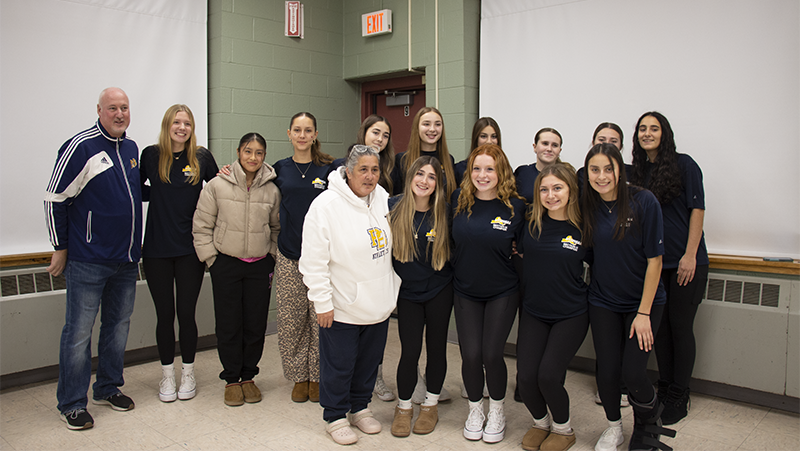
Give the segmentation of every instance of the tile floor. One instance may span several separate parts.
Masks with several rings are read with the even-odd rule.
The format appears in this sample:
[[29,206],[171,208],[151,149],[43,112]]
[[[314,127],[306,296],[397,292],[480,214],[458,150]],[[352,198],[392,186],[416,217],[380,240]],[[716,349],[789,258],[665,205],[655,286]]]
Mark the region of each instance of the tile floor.
[[[277,348],[277,335],[267,336],[260,374],[255,379],[264,394],[263,402],[232,408],[222,402],[223,384],[217,377],[221,367],[215,350],[200,352],[197,357],[198,396],[192,400],[162,404],[157,395],[160,373],[158,361],[126,367],[124,392],[136,401],[136,409],[130,412],[116,412],[107,407],[89,405],[96,424],[94,428],[84,431],[68,431],[56,412],[56,380],[0,391],[0,450],[198,450],[319,450],[340,448],[326,434],[320,405],[313,403],[296,404],[290,401],[291,383],[283,378]],[[664,440],[676,450],[800,450],[800,415],[696,394],[688,417],[674,426],[678,433],[676,438]],[[507,428],[505,440],[492,445],[464,440],[462,430],[467,411],[467,401],[460,397],[460,360],[457,345],[448,345],[449,368],[445,386],[456,398],[439,406],[440,420],[435,431],[429,435],[395,439],[389,432],[395,403],[374,400],[371,406],[385,430],[373,437],[359,433],[359,442],[349,449],[413,450],[519,449],[522,438],[531,425],[531,418],[524,406],[511,400],[506,404]],[[606,426],[602,408],[594,403],[595,384],[593,375],[570,371],[566,377],[572,405],[572,423],[578,439],[572,450],[591,450]],[[387,385],[395,387],[393,370],[399,359],[400,348],[395,319],[392,320],[385,357]],[[632,425],[631,408],[622,410],[626,442],[619,449],[626,449]],[[509,400],[513,387],[515,360],[509,357]]]

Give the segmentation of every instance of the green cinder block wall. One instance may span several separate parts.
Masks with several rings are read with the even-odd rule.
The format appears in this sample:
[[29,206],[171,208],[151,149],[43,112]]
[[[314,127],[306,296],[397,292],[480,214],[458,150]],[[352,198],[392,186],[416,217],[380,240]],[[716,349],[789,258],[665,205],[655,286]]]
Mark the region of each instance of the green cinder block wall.
[[[360,86],[363,81],[425,73],[427,106],[436,106],[436,71],[439,70],[439,108],[443,113],[450,152],[458,162],[467,155],[472,125],[478,116],[478,80],[480,0],[439,0],[438,14],[439,34],[439,66],[435,65],[435,0],[412,0],[411,39],[412,71],[408,71],[408,0],[304,0],[304,39],[284,37],[284,2],[279,0],[208,0],[208,30],[209,148],[220,165],[235,161],[239,137],[250,131],[260,132],[268,142],[267,162],[273,163],[292,154],[286,133],[291,115],[307,110],[316,116],[324,151],[336,157],[343,156],[348,145],[354,142],[360,121]],[[389,8],[393,13],[393,34],[361,38],[361,14]],[[274,321],[275,313],[271,311],[269,320]],[[271,309],[275,309],[274,294]]]

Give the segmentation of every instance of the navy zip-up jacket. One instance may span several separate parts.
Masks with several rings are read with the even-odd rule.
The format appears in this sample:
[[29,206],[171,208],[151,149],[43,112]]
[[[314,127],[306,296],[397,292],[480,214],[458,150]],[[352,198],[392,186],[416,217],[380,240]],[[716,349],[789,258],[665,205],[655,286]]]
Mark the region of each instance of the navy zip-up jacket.
[[142,213],[138,146],[124,134],[119,138],[112,138],[98,121],[94,126],[74,136],[60,148],[53,173],[46,190],[44,205],[47,225],[51,242],[56,250],[68,249],[68,259],[91,263],[111,263],[138,262],[141,255],[141,231]]

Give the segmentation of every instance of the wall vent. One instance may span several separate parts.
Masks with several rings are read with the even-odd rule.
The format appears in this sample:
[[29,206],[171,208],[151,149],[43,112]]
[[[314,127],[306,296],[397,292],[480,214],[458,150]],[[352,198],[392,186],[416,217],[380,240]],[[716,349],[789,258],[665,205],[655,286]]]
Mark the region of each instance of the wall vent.
[[710,277],[706,289],[706,293],[704,299],[723,302],[775,308],[779,307],[780,293],[780,285],[747,280],[726,279]]
[[[57,277],[53,277],[48,273],[42,267],[17,270],[3,270],[0,276],[0,285],[2,289],[2,297],[48,292],[66,289],[66,281],[63,274]],[[140,261],[139,266],[139,272],[137,276],[137,281],[146,280],[142,263]]]

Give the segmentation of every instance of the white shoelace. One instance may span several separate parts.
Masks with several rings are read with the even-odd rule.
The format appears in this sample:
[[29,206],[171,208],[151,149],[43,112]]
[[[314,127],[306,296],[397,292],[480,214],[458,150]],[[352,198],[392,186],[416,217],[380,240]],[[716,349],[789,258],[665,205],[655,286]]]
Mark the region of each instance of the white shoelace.
[[503,413],[499,411],[493,409],[489,411],[488,418],[486,425],[486,430],[492,432],[498,432],[504,429],[505,421],[505,417]]
[[483,424],[485,418],[481,408],[471,408],[465,426],[467,430],[472,431],[479,431],[483,429]]

